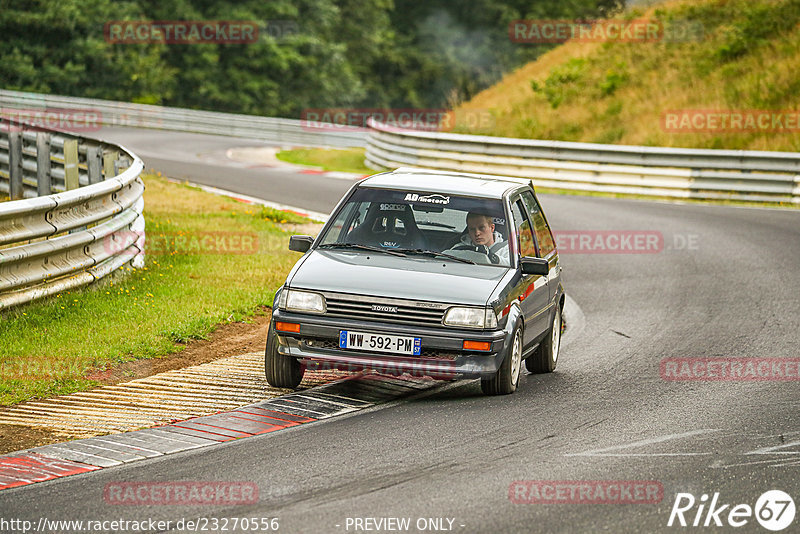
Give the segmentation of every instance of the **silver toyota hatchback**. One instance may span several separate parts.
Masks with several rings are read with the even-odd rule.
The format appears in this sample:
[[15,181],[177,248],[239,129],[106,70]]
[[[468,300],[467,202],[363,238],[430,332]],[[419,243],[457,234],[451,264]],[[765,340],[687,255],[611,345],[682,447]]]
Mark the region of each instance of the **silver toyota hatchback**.
[[558,360],[564,299],[559,258],[552,234],[530,181],[419,169],[402,169],[369,177],[353,186],[337,205],[318,237],[292,235],[288,248],[304,253],[276,293],[265,353],[266,378],[273,387],[297,388],[307,366],[373,370],[393,374],[407,373],[441,378],[480,377],[483,392],[491,395],[512,393],[517,388],[522,362],[531,373],[553,372]]

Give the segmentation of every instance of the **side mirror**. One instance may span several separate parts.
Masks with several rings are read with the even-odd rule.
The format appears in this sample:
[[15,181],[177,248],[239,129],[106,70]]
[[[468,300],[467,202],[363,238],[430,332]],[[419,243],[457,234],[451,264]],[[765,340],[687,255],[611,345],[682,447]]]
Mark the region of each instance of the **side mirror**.
[[541,258],[527,256],[520,259],[520,264],[523,274],[546,275],[549,273],[549,264],[548,260]]
[[310,248],[313,242],[314,238],[310,236],[306,235],[294,235],[290,237],[289,246],[289,250],[303,253],[307,252]]

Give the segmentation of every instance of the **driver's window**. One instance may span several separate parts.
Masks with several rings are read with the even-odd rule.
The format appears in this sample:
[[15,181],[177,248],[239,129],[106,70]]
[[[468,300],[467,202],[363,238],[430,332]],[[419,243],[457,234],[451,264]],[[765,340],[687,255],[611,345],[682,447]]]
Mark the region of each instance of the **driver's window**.
[[536,250],[530,223],[522,208],[520,199],[512,203],[512,215],[514,219],[514,223],[517,236],[517,244],[520,251],[520,256],[536,256]]
[[533,226],[537,241],[541,257],[545,257],[555,249],[555,244],[550,229],[545,220],[538,203],[530,192],[524,191],[521,196],[533,220]]

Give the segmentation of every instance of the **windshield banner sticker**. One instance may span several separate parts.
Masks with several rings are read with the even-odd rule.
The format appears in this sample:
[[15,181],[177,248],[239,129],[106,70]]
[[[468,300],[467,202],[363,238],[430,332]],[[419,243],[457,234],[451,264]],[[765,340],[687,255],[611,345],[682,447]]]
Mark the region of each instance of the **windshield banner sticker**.
[[450,204],[450,197],[437,194],[425,195],[421,196],[415,193],[407,193],[404,199],[405,201],[418,202],[428,203],[435,204]]

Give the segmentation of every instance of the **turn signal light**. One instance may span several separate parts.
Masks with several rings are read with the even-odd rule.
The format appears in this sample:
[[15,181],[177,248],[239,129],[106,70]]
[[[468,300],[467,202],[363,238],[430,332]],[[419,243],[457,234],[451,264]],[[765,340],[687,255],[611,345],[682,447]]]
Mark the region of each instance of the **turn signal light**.
[[491,342],[466,341],[466,339],[463,343],[463,350],[486,351],[491,351]]
[[276,322],[275,327],[277,331],[285,332],[298,333],[300,332],[300,324],[294,323],[280,322]]

